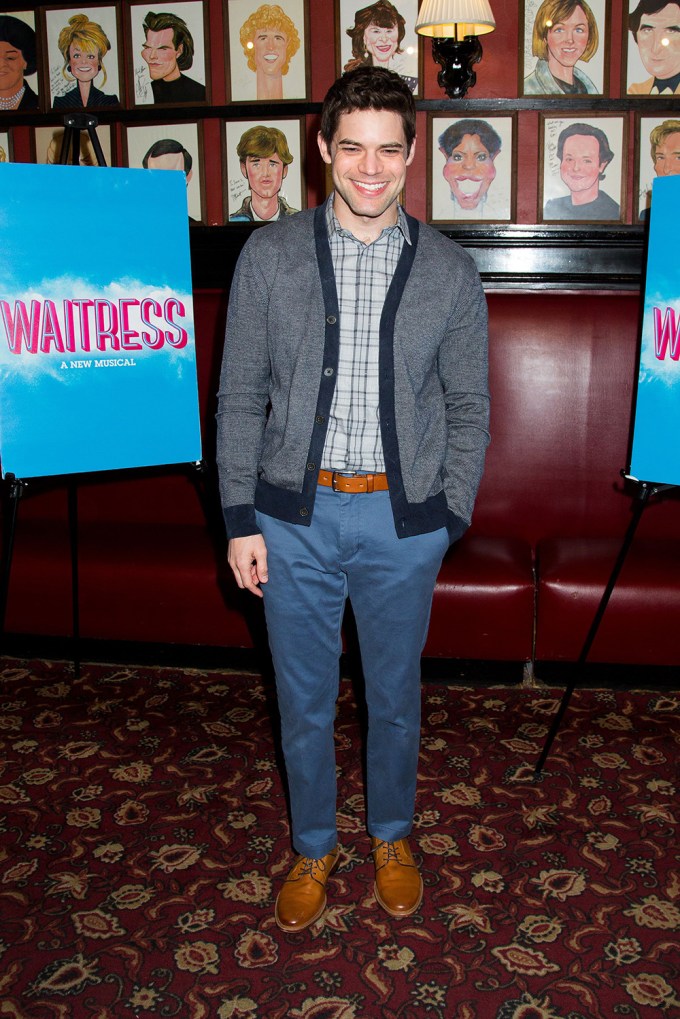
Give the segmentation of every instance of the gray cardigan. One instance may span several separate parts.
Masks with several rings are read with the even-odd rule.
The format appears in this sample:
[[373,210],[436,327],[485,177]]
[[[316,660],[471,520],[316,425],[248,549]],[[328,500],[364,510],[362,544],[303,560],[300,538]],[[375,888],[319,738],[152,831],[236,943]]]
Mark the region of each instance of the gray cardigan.
[[[310,525],[335,381],[339,345],[338,304],[325,220],[324,205],[257,229],[245,244],[237,264],[230,293],[218,407],[217,456],[222,506],[229,538],[258,533],[254,509],[292,523]],[[406,241],[382,312],[379,343],[380,426],[396,532],[400,538],[446,526],[452,542],[468,527],[488,445],[487,309],[478,273],[472,259],[455,243],[409,216],[410,244]]]

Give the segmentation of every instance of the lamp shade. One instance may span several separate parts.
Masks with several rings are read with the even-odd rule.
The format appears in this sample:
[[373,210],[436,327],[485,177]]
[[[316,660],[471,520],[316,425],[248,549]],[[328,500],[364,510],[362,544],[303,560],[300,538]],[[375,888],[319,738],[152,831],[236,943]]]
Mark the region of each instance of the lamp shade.
[[488,0],[423,0],[415,27],[416,32],[425,36],[436,38],[460,38],[467,35],[474,36],[489,33],[495,29],[495,20]]

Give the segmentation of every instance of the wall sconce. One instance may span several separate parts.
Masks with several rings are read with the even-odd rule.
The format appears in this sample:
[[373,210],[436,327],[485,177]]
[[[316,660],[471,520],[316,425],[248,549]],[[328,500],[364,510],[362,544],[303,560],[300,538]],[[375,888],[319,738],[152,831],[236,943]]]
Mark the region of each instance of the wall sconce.
[[495,30],[495,20],[488,0],[423,0],[415,27],[417,33],[431,37],[433,58],[442,68],[438,74],[438,82],[450,98],[462,98],[476,82],[476,74],[472,68],[482,58],[482,48],[478,36]]

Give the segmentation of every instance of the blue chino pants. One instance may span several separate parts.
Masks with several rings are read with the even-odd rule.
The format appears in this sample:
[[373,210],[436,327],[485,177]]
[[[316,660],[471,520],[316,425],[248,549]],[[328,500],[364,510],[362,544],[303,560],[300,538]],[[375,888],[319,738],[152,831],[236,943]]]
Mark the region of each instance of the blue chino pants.
[[292,525],[260,513],[256,516],[267,546],[269,580],[263,587],[265,613],[276,679],[283,748],[290,795],[293,845],[298,853],[319,859],[337,846],[334,722],[339,686],[339,657],[341,650],[341,627],[346,598],[350,598],[356,622],[365,682],[368,719],[367,752],[367,825],[370,835],[393,842],[409,835],[413,819],[420,734],[420,659],[427,632],[436,577],[449,541],[446,529],[402,539],[397,538],[388,492],[349,494],[319,486],[311,526]]

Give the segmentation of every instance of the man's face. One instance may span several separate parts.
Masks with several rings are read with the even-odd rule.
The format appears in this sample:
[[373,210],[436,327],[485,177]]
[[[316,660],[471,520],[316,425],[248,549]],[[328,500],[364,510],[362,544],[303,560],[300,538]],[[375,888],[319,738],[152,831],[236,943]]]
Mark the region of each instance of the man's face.
[[569,17],[548,29],[546,42],[551,57],[561,66],[572,67],[580,59],[588,43],[589,35],[589,28],[585,13],[581,7],[577,7]]
[[560,174],[563,181],[571,192],[578,192],[590,189],[599,181],[600,174],[604,171],[606,163],[600,162],[599,153],[599,143],[595,137],[588,135],[572,135],[565,140],[560,168]]
[[3,40],[0,44],[0,95],[11,96],[20,90],[23,84],[23,77],[27,64],[20,50]]
[[475,209],[486,195],[496,175],[494,160],[478,135],[466,134],[447,158],[443,171],[443,175],[449,184],[453,196],[462,209]]
[[661,79],[671,78],[680,72],[680,4],[670,3],[654,14],[643,15],[636,35],[641,59],[647,71],[655,77]]
[[241,164],[241,173],[247,178],[251,191],[260,198],[273,198],[280,190],[288,169],[276,152],[266,157],[247,156],[245,162]]
[[180,77],[180,70],[177,65],[177,61],[183,50],[182,43],[175,51],[173,39],[173,28],[167,28],[160,31],[146,31],[146,42],[142,50],[142,56],[149,66],[149,73],[152,80],[174,80]]
[[[149,157],[147,161],[147,168],[157,170],[176,170],[185,171],[185,164],[184,155],[181,151],[177,153],[168,153],[153,157]],[[186,180],[187,186],[191,178],[193,169],[186,174]]]
[[288,40],[287,34],[279,29],[257,29],[253,41],[253,47],[254,57],[257,69],[268,76],[277,77],[281,75],[286,62],[286,55]]
[[665,176],[680,175],[680,131],[676,131],[668,135],[656,146],[654,158],[654,165],[655,173],[659,176]]
[[415,141],[408,153],[401,115],[393,111],[368,109],[354,111],[340,116],[335,134],[329,147],[320,136],[318,142],[322,157],[331,167],[336,196],[335,211],[342,226],[351,230],[366,218],[376,221],[380,228],[396,222],[396,204],[405,181],[407,168],[413,160],[415,153]]

